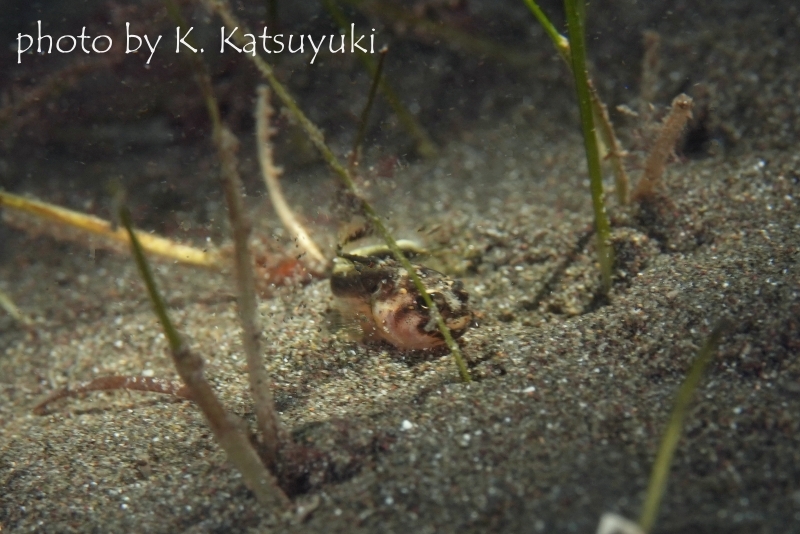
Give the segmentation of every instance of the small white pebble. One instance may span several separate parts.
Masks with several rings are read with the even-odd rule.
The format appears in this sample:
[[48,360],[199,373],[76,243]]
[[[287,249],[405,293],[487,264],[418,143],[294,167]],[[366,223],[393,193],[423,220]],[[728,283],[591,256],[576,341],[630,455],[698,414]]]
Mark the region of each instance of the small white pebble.
[[406,431],[410,430],[414,428],[414,424],[407,420],[403,420],[400,427],[402,431]]

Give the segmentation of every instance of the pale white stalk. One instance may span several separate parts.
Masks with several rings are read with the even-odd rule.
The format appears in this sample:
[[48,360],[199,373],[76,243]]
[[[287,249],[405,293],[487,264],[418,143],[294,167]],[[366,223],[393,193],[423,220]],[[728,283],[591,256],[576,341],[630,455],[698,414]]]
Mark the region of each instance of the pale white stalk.
[[279,177],[282,170],[274,165],[272,154],[272,145],[270,139],[274,132],[270,124],[273,110],[269,102],[270,92],[267,86],[259,86],[258,91],[258,98],[256,110],[257,138],[259,160],[263,178],[273,206],[284,226],[296,240],[297,244],[306,252],[313,262],[313,267],[322,270],[327,266],[328,260],[302,225],[297,219],[286,201],[279,182]]

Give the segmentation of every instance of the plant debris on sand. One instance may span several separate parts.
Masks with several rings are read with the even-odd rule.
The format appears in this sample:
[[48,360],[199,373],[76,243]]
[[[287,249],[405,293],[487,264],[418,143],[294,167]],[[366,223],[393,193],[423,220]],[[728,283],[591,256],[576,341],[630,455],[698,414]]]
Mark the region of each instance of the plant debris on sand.
[[[438,49],[430,70],[409,70],[400,94],[436,94],[445,83],[452,102],[477,98],[470,85],[452,80],[492,67],[495,86],[481,86],[481,118],[447,115],[452,134],[430,128],[442,146],[439,157],[398,168],[390,179],[371,174],[365,189],[400,237],[422,237],[436,253],[431,266],[462,278],[482,324],[461,339],[475,382],[460,384],[445,353],[403,353],[387,346],[355,344],[329,325],[331,297],[326,279],[279,289],[258,304],[263,342],[278,357],[266,361],[282,421],[296,445],[278,476],[288,494],[309,509],[304,522],[290,522],[259,506],[213,440],[196,407],[189,402],[134,392],[96,393],[55,403],[43,418],[30,410],[51,391],[107,374],[176,378],[131,260],[2,228],[0,286],[34,325],[27,330],[0,314],[0,525],[5,531],[211,531],[273,528],[283,532],[592,532],[604,511],[637,518],[654,456],[675,395],[694,357],[720,317],[730,322],[685,421],[655,532],[770,532],[798,530],[800,493],[800,284],[800,108],[785,92],[800,83],[800,64],[791,54],[800,34],[797,7],[745,11],[749,2],[726,2],[699,8],[589,14],[589,32],[604,29],[589,54],[595,77],[611,108],[636,94],[620,88],[638,76],[640,30],[655,27],[661,35],[663,85],[658,93],[662,106],[684,91],[697,103],[689,136],[705,128],[708,144],[699,158],[670,163],[661,179],[657,218],[612,212],[612,236],[618,259],[608,305],[597,305],[599,283],[584,158],[568,73],[554,59],[517,85],[519,74]],[[206,361],[207,376],[228,408],[255,425],[229,276],[168,264],[154,268],[172,318]],[[147,216],[186,236],[219,234],[220,197],[209,194],[202,158],[185,168],[197,153],[191,145],[116,157],[114,165],[140,165],[163,181],[193,172],[200,184],[175,186],[189,208],[164,207]],[[21,180],[13,190],[79,207],[97,192],[68,186],[73,163],[41,162],[28,153],[44,149],[21,146],[11,167],[49,180]],[[292,205],[300,207],[316,236],[329,231],[332,206],[313,207],[332,192],[332,177],[320,166],[307,166],[296,183],[297,168],[287,164],[282,184]],[[134,215],[163,190],[129,187]],[[388,143],[363,154],[364,169],[400,150]],[[85,166],[81,185],[107,178],[110,162]],[[255,226],[272,244],[286,237],[262,222]],[[539,33],[516,45],[550,47]],[[348,147],[352,137],[330,131],[335,146]],[[260,180],[252,152],[250,189]],[[422,115],[445,112],[423,107]],[[702,83],[705,96],[691,92]]]

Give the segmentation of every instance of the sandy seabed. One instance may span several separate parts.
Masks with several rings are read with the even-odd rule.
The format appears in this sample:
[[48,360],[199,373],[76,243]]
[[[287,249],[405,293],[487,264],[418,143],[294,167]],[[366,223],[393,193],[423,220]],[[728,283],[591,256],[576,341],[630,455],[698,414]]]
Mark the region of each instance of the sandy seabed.
[[[444,141],[439,157],[403,166],[391,177],[365,186],[399,236],[420,238],[437,251],[432,265],[464,280],[480,324],[462,338],[475,383],[463,385],[447,353],[403,353],[389,346],[361,346],[330,326],[332,298],[326,279],[280,289],[259,304],[263,346],[281,416],[294,441],[309,450],[292,479],[294,498],[317,506],[303,522],[284,520],[259,507],[215,443],[195,405],[153,394],[100,393],[57,402],[47,416],[34,416],[31,409],[53,389],[110,374],[176,377],[132,261],[125,257],[4,228],[0,285],[36,323],[31,332],[0,316],[0,528],[9,532],[214,532],[247,530],[289,532],[592,532],[606,510],[636,519],[661,435],[677,390],[700,346],[721,318],[731,322],[687,417],[656,532],[800,532],[800,163],[797,47],[800,23],[797,7],[752,9],[740,1],[691,15],[676,1],[673,14],[660,20],[665,74],[705,85],[708,129],[727,136],[700,155],[671,163],[664,177],[663,201],[642,211],[611,207],[618,267],[608,303],[597,297],[599,280],[591,231],[592,218],[582,143],[574,121],[540,123],[551,116],[539,100],[527,100]],[[182,266],[159,264],[156,271],[175,321],[207,363],[207,373],[229,409],[253,422],[231,278]],[[318,164],[303,183],[287,180],[288,195],[324,242],[333,243],[330,177]],[[603,65],[617,49],[601,45],[615,31],[637,34],[649,19],[603,17],[597,63]],[[55,181],[71,169],[56,157],[30,166]],[[564,95],[553,96],[552,105],[570,114],[569,84],[562,83]],[[31,178],[16,189],[41,195],[48,189]],[[191,148],[178,149],[177,159],[192,158]],[[641,60],[630,50],[628,66]]]

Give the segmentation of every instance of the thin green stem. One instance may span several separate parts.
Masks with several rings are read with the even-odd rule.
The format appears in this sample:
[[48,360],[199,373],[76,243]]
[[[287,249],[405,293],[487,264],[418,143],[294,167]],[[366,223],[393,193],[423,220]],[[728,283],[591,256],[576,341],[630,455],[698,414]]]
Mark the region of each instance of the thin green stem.
[[376,92],[380,82],[384,64],[389,49],[385,47],[381,50],[376,70],[373,74],[372,83],[368,94],[368,98],[359,121],[359,127],[353,143],[349,160],[349,164],[350,172],[352,173],[359,160],[359,153],[365,137],[369,116],[373,105]]
[[[427,132],[415,117],[402,102],[400,98],[385,78],[379,79],[379,87],[384,97],[402,125],[415,141],[417,149],[423,157],[433,157],[436,153],[436,147]],[[324,5],[336,23],[344,33],[346,37],[350,36],[351,30],[346,17],[334,0],[323,0]],[[374,79],[378,77],[377,72],[381,67],[376,65],[367,53],[358,51],[357,55],[365,68]],[[382,55],[379,61],[381,66],[386,55]]]
[[[598,125],[601,138],[606,147],[615,178],[616,192],[618,200],[621,205],[627,205],[629,201],[629,180],[622,159],[625,152],[622,148],[617,138],[606,107],[603,103],[593,84],[589,78],[589,87],[595,123]],[[572,71],[573,67],[569,41],[557,31],[555,27],[534,0],[523,0],[550,38],[560,56]]]
[[203,371],[204,363],[201,357],[191,351],[169,318],[166,305],[156,286],[152,271],[133,228],[129,211],[122,204],[119,208],[119,217],[130,238],[131,249],[141,276],[147,289],[149,297],[167,339],[174,364],[179,375],[190,391],[192,400],[200,407],[217,441],[225,452],[228,458],[240,472],[247,487],[251,490],[262,505],[272,509],[287,509],[291,503],[279,486],[274,476],[265,468],[256,452],[245,435],[239,429],[240,423],[224,409],[204,375]]
[[534,0],[523,0],[539,23],[540,23],[561,56],[571,67],[570,48],[570,44],[566,37],[559,33],[549,19]]
[[141,276],[144,282],[155,312],[161,324],[172,352],[180,352],[183,348],[183,340],[168,316],[166,305],[156,286],[152,271],[147,261],[138,238],[134,232],[129,210],[123,206],[119,206],[119,220],[129,234],[131,249]]
[[650,532],[654,526],[666,486],[672,459],[681,435],[687,411],[695,391],[719,343],[721,337],[726,328],[725,323],[720,323],[714,329],[698,353],[687,375],[676,396],[674,405],[657,453],[649,481],[646,495],[639,521],[639,525],[645,533]]
[[614,254],[610,241],[611,228],[604,206],[602,176],[597,139],[595,133],[594,118],[586,64],[585,27],[585,6],[583,0],[564,0],[569,32],[572,67],[579,104],[589,174],[597,237],[597,250],[601,271],[602,287],[605,294],[610,292]]

